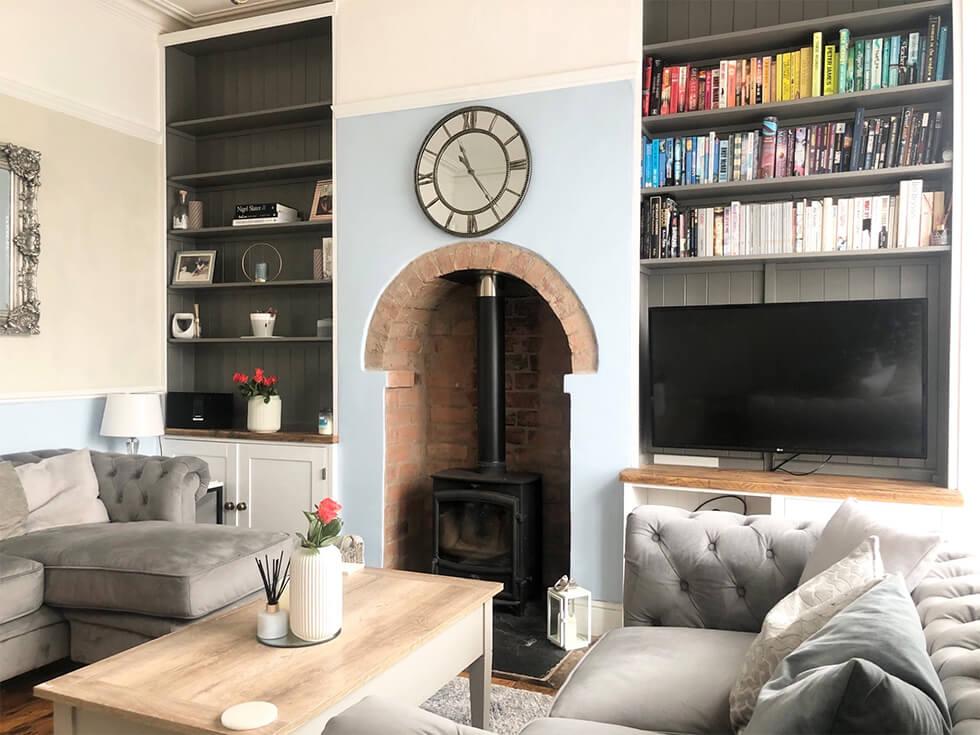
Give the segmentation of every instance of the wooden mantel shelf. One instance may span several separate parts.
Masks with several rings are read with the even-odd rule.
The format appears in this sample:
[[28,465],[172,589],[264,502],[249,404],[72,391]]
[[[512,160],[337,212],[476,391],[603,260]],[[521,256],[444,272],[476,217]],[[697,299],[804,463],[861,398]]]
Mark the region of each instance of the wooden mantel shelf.
[[619,476],[621,481],[628,484],[766,495],[842,499],[852,497],[859,500],[953,507],[963,506],[963,498],[958,490],[917,482],[823,474],[816,474],[802,477],[776,472],[694,467],[675,465],[649,465],[641,467],[624,469]]
[[165,435],[173,437],[239,440],[318,444],[335,444],[339,442],[338,435],[323,435],[313,432],[291,431],[281,431],[273,433],[257,433],[244,430],[209,429],[189,429],[165,428]]

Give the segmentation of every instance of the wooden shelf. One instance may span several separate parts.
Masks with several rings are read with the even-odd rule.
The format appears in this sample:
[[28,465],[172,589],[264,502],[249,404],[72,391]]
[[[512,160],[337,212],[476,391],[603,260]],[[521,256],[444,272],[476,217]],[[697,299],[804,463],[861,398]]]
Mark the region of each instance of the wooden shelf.
[[232,238],[238,236],[245,238],[251,238],[257,236],[285,234],[292,234],[308,232],[327,231],[331,230],[333,225],[332,220],[318,220],[314,221],[303,221],[279,224],[228,226],[209,227],[193,230],[169,230],[170,237],[183,237],[196,239],[219,238]]
[[168,180],[170,184],[194,187],[204,187],[278,179],[299,178],[310,178],[329,175],[331,170],[332,162],[327,159],[273,165],[173,176]]
[[952,173],[952,163],[939,163],[862,171],[764,179],[645,188],[641,189],[641,194],[670,196],[680,201],[736,199],[749,196],[756,197],[781,194],[785,197],[797,198],[800,194],[834,190],[850,187],[870,189],[885,185],[895,184],[904,179],[921,179],[934,180]]
[[787,121],[818,116],[828,116],[854,112],[859,107],[871,110],[903,106],[928,104],[943,100],[954,92],[952,80],[939,81],[827,96],[815,97],[756,105],[643,117],[643,128],[648,136],[681,135],[696,131],[761,123],[763,117],[771,115],[779,117],[781,128]]
[[258,433],[245,430],[226,429],[184,429],[168,428],[164,430],[166,436],[182,438],[226,439],[271,442],[285,442],[315,444],[337,444],[340,438],[336,435],[322,435],[315,432],[295,431],[281,431],[273,433]]
[[168,129],[194,136],[209,135],[306,122],[329,122],[331,114],[331,105],[328,101],[273,108],[250,112],[200,118],[169,123]]
[[963,506],[963,496],[956,490],[926,483],[872,478],[817,474],[800,477],[784,473],[666,465],[650,465],[637,468],[624,469],[619,476],[623,483],[648,486],[767,495],[843,499],[851,497],[861,500],[952,507]]
[[701,268],[732,263],[763,263],[771,261],[779,261],[808,262],[826,260],[840,260],[871,259],[887,257],[924,256],[937,256],[949,253],[952,249],[948,246],[935,246],[931,247],[899,248],[868,250],[794,253],[755,254],[751,255],[668,258],[662,259],[642,259],[639,264],[647,272],[668,268]]
[[724,58],[750,56],[763,52],[801,47],[810,44],[813,31],[823,31],[825,42],[836,43],[834,35],[840,28],[849,28],[852,38],[883,33],[890,30],[906,30],[924,26],[929,15],[944,12],[951,13],[951,0],[929,0],[892,7],[816,18],[801,21],[648,45],[644,47],[644,54],[664,59],[665,64],[682,63],[696,63]]
[[263,283],[247,282],[200,284],[187,284],[169,285],[169,291],[193,291],[217,289],[263,288],[321,286],[332,286],[332,281],[311,279],[268,281]]
[[180,339],[170,337],[167,341],[172,344],[188,345],[209,344],[238,344],[242,345],[255,344],[284,344],[307,343],[326,343],[333,340],[328,337],[282,337],[260,338],[224,337],[210,338]]

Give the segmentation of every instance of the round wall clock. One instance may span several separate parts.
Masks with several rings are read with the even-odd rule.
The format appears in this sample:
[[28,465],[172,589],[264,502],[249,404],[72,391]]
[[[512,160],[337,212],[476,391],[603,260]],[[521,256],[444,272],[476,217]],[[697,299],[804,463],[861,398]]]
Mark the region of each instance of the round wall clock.
[[419,203],[428,218],[438,227],[450,234],[468,236],[479,236],[496,229],[511,217],[523,199],[528,187],[531,170],[530,152],[524,134],[510,116],[489,107],[473,106],[454,111],[438,122],[426,137],[417,158],[415,170],[415,188]]

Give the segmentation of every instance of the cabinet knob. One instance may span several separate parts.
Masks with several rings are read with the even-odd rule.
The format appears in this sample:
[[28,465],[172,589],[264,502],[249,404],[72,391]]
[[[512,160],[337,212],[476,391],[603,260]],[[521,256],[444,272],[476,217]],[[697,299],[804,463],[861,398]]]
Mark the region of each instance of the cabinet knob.
[[247,510],[247,503],[243,501],[238,503],[235,507],[237,511],[243,511]]
[[235,506],[234,502],[230,501],[226,501],[223,505],[224,510],[229,511],[235,510]]

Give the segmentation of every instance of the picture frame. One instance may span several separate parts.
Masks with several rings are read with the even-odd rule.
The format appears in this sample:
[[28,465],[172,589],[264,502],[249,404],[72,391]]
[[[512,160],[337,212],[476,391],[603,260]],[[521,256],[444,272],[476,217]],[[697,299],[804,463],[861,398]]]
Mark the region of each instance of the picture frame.
[[331,220],[333,217],[333,180],[318,180],[314,190],[313,199],[311,205],[309,221],[316,221]]
[[208,285],[213,282],[216,250],[204,250],[200,251],[186,251],[176,252],[172,280],[172,285]]

